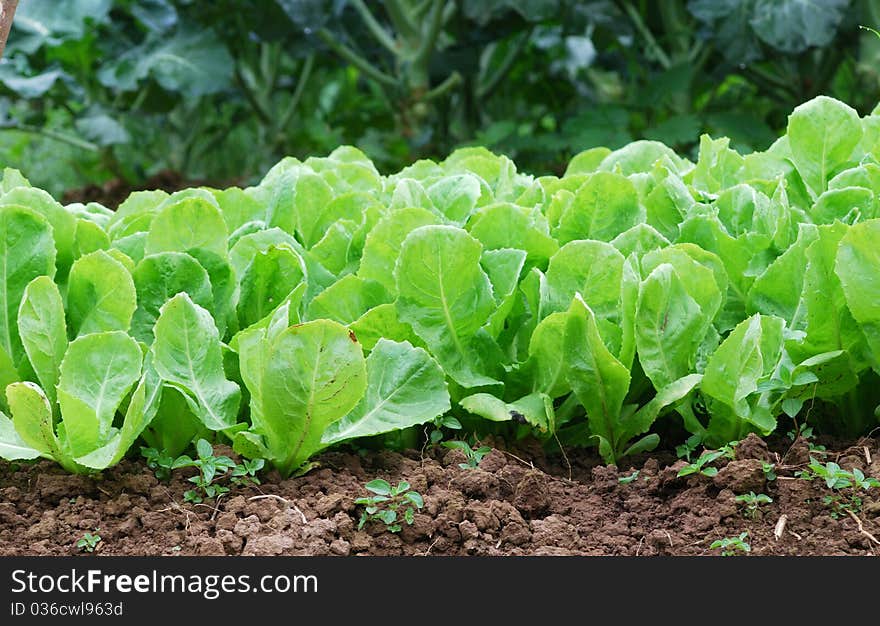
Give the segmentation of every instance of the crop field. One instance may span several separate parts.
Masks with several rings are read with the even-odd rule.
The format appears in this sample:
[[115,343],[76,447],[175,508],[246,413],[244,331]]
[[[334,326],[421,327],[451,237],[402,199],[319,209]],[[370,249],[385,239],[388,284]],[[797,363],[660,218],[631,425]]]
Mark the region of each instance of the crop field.
[[0,554],[876,554],[880,546],[880,452],[876,438],[880,383],[880,114],[862,117],[842,101],[820,95],[792,110],[785,132],[765,151],[740,154],[723,138],[701,137],[695,159],[650,139],[578,153],[560,176],[527,174],[510,159],[480,147],[460,148],[441,161],[424,159],[384,176],[358,148],[340,147],[325,157],[283,158],[255,186],[134,192],[113,211],[95,202],[62,204],[8,167],[0,184],[0,458]]

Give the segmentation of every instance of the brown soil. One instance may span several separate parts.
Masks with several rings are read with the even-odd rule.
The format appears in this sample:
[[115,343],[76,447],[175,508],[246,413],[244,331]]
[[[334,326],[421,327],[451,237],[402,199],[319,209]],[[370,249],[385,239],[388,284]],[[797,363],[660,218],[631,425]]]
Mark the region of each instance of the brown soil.
[[170,193],[179,190],[200,186],[209,186],[219,188],[224,188],[242,183],[236,180],[227,181],[189,180],[178,172],[170,170],[163,170],[136,185],[120,179],[113,179],[101,185],[90,184],[84,187],[65,191],[62,195],[62,202],[66,204],[77,202],[83,203],[96,202],[114,210],[134,191],[160,189]]
[[[462,453],[441,448],[419,452],[327,453],[320,457],[321,467],[302,477],[282,481],[270,472],[261,486],[238,487],[215,503],[199,505],[183,503],[182,493],[191,486],[179,471],[170,483],[160,483],[141,461],[125,461],[97,478],[68,475],[48,461],[26,466],[0,462],[0,555],[79,555],[75,543],[84,533],[99,529],[98,555],[716,555],[709,546],[714,540],[748,531],[752,555],[880,555],[880,501],[880,488],[863,493],[863,505],[856,518],[844,513],[835,519],[821,499],[830,492],[820,480],[810,482],[793,477],[810,455],[806,442],[767,444],[752,435],[738,446],[736,460],[718,462],[718,476],[675,476],[684,462],[665,452],[637,459],[638,478],[621,484],[635,469],[601,465],[589,451],[570,455],[571,471],[563,460],[545,458],[539,447],[502,451],[501,443],[474,469],[461,469]],[[368,495],[363,485],[372,479],[407,480],[425,499],[424,509],[396,535],[375,521],[357,530],[361,508],[353,500]],[[880,440],[874,438],[832,447],[825,459],[880,477]],[[733,497],[751,490],[774,498],[752,519],[745,516]],[[779,479],[767,483],[761,461],[776,462]],[[773,534],[782,515],[788,520],[778,539]]]

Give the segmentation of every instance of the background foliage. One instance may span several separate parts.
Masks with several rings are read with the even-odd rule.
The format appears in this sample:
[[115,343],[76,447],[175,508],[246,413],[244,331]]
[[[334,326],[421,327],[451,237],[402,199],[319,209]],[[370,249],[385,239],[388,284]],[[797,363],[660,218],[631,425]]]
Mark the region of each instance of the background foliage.
[[659,139],[687,156],[695,153],[700,132],[729,136],[740,151],[763,150],[784,129],[789,111],[817,94],[832,95],[853,105],[862,115],[872,111],[880,93],[880,40],[857,26],[880,26],[880,0],[591,0],[215,0],[21,0],[0,71],[0,161],[23,170],[38,185],[57,195],[66,189],[117,178],[135,187],[162,170],[178,171],[185,179],[250,183],[283,155],[326,154],[340,144],[358,145],[385,171],[394,171],[422,157],[442,157],[461,145],[482,145],[512,157],[526,172],[558,174],[573,154],[599,144],[613,149],[638,138]]

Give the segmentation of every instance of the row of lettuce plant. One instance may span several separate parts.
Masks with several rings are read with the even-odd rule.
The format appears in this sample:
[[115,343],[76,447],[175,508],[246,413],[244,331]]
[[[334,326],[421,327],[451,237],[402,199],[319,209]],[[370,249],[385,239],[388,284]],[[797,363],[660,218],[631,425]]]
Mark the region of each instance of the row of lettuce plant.
[[880,114],[862,118],[844,103],[822,96],[795,109],[785,134],[766,151],[741,156],[723,139],[702,138],[695,163],[657,142],[637,141],[617,150],[593,148],[574,157],[563,177],[520,174],[510,160],[477,147],[458,150],[442,162],[420,161],[391,176],[382,176],[360,151],[342,146],[326,158],[283,159],[255,187],[134,192],[115,212],[95,203],[63,205],[7,168],[0,187],[0,454],[9,460],[48,458],[77,473],[113,466],[140,440],[175,456],[201,436],[228,441],[245,457],[266,459],[284,474],[306,471],[315,453],[342,442],[400,431],[449,415],[500,422],[562,445],[595,445],[608,463],[659,444],[652,427],[662,413],[678,416],[683,427],[710,446],[775,429],[779,417],[823,401],[842,432],[864,432],[875,423],[880,352]]

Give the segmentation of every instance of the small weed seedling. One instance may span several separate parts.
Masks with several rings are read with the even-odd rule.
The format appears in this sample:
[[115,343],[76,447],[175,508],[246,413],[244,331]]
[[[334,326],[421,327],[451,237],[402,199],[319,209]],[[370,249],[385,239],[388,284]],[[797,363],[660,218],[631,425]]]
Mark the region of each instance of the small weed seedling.
[[718,474],[719,469],[709,464],[721,458],[734,459],[734,448],[736,441],[724,446],[717,450],[712,451],[706,450],[693,462],[680,469],[677,476],[682,477],[694,474],[701,474],[705,476],[712,477]]
[[157,479],[161,481],[166,481],[170,480],[171,474],[175,459],[164,451],[160,451],[154,448],[141,447],[141,454],[147,461],[147,465],[154,473]]
[[435,445],[441,441],[444,437],[443,428],[446,428],[450,430],[460,430],[462,426],[458,419],[450,415],[442,415],[435,418],[432,423],[434,427],[429,436],[430,444]]
[[823,503],[830,508],[832,518],[837,519],[849,511],[855,514],[861,511],[862,501],[859,491],[866,491],[874,487],[880,487],[880,481],[871,477],[866,477],[862,471],[856,468],[851,471],[844,470],[837,463],[831,462],[823,464],[811,458],[808,469],[796,474],[801,478],[808,480],[819,478],[825,480],[826,486],[835,492],[823,498]]
[[460,463],[459,467],[463,469],[472,469],[477,468],[479,464],[485,456],[491,452],[492,448],[488,446],[482,446],[476,449],[472,448],[467,442],[458,440],[443,442],[442,445],[450,449],[456,449],[461,451],[467,456],[467,463]]
[[787,433],[787,436],[793,443],[799,436],[807,442],[810,452],[821,454],[826,453],[826,447],[822,445],[819,445],[814,442],[815,435],[814,434],[813,427],[804,423],[793,429]]
[[410,488],[410,483],[401,480],[396,487],[392,487],[386,480],[377,479],[367,483],[364,488],[376,495],[356,499],[354,503],[365,507],[359,521],[358,529],[362,529],[368,521],[376,520],[384,523],[389,532],[396,533],[401,530],[399,511],[402,507],[403,519],[409,526],[413,523],[416,510],[420,510],[424,505],[424,501],[421,495]]
[[240,486],[244,486],[250,484],[254,484],[259,485],[261,481],[257,478],[256,474],[264,468],[265,460],[260,458],[251,460],[246,459],[240,464],[235,465],[230,475],[230,481],[233,485]]
[[776,464],[767,462],[762,462],[762,468],[765,478],[768,482],[773,481],[777,479],[776,468]]
[[266,462],[262,459],[245,460],[238,464],[227,456],[214,456],[212,444],[201,438],[196,443],[197,459],[193,459],[187,455],[181,455],[175,459],[164,451],[159,451],[153,448],[141,448],[142,455],[147,459],[148,467],[154,470],[156,477],[160,480],[168,480],[173,470],[192,467],[199,469],[199,474],[187,479],[196,485],[196,489],[191,489],[184,492],[184,502],[203,503],[205,498],[216,498],[230,491],[229,487],[223,485],[218,482],[229,474],[229,483],[236,486],[244,486],[248,484],[261,484],[256,475],[263,468]]
[[215,498],[229,492],[228,487],[215,483],[215,479],[221,478],[229,471],[234,469],[236,465],[232,459],[226,456],[214,456],[211,444],[203,439],[198,439],[196,447],[198,458],[194,460],[185,455],[177,458],[172,465],[172,469],[178,469],[188,467],[196,467],[200,473],[187,479],[196,485],[196,489],[187,490],[184,494],[184,502],[203,503],[204,497]]
[[756,519],[759,513],[761,504],[770,504],[774,500],[765,494],[755,494],[753,491],[748,493],[736,496],[735,501],[743,507],[743,513],[747,518]]
[[692,454],[694,453],[701,442],[701,437],[698,435],[692,435],[683,444],[676,446],[675,451],[678,458],[683,459],[690,463]]
[[102,540],[101,536],[97,534],[99,529],[96,528],[94,534],[88,532],[84,533],[83,537],[78,540],[76,544],[76,547],[83,551],[91,553],[94,552],[97,546]]
[[747,531],[742,533],[737,537],[728,537],[715,541],[709,545],[710,549],[721,549],[721,555],[726,557],[729,556],[734,556],[740,553],[747,553],[751,551],[751,545],[745,541],[749,535]]

